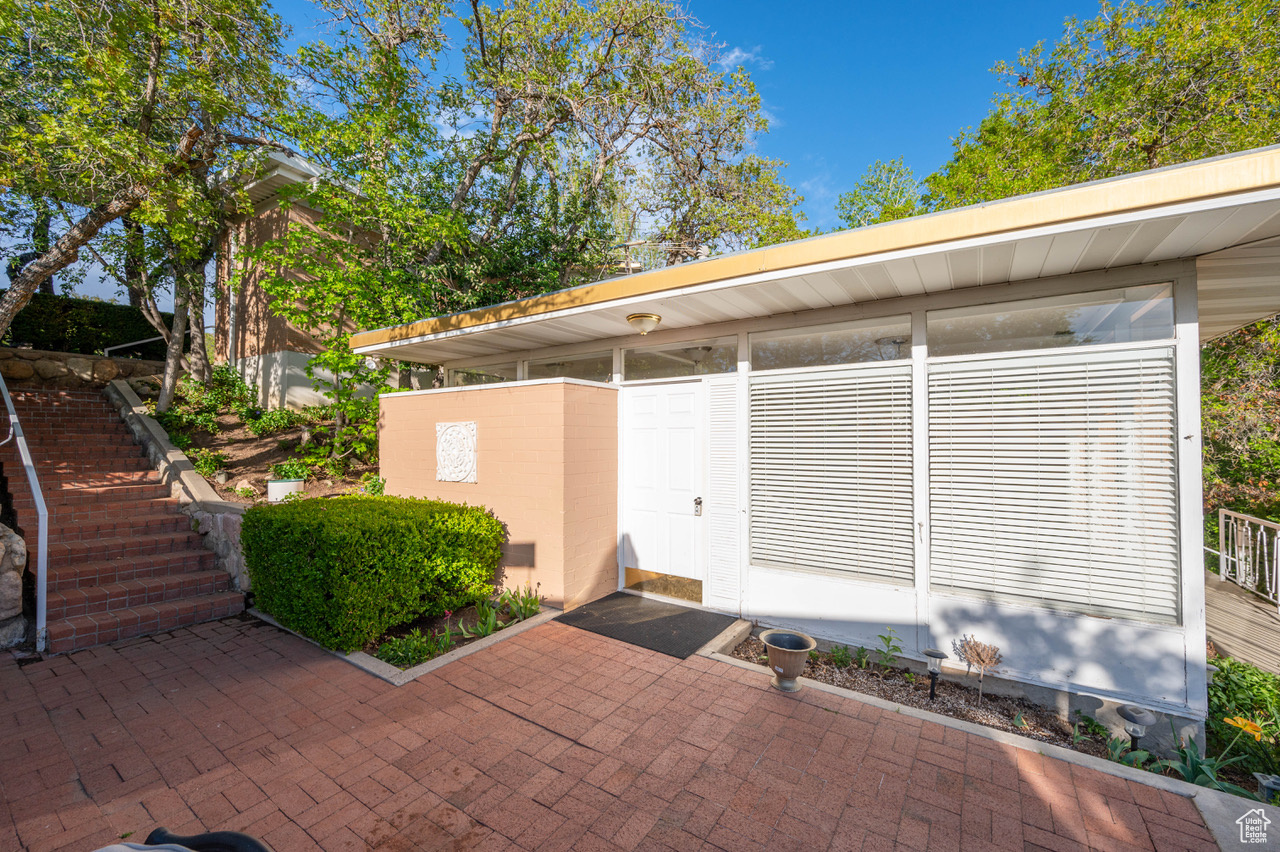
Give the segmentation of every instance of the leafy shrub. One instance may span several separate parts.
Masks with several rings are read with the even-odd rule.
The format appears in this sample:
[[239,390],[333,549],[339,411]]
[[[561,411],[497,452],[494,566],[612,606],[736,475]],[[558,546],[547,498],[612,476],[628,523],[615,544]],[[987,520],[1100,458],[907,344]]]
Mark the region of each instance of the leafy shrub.
[[226,454],[209,449],[199,449],[190,451],[189,456],[196,471],[206,477],[211,477],[219,470],[224,469],[230,460]]
[[832,664],[838,668],[848,668],[853,662],[853,656],[848,646],[842,645],[836,645],[831,648],[829,655]]
[[389,638],[379,645],[376,654],[378,659],[402,669],[407,669],[425,662],[450,650],[454,643],[451,635],[447,630],[441,634],[424,634],[416,627],[404,636]]
[[[258,438],[272,435],[301,424],[309,422],[306,414],[286,408],[278,408],[263,412],[256,418],[242,418],[248,431]],[[245,414],[251,413],[247,410]]]
[[[88,354],[98,353],[108,347],[159,336],[156,330],[145,318],[140,309],[104,301],[34,293],[30,301],[14,318],[3,339],[4,346],[27,346],[39,350]],[[113,357],[161,360],[165,357],[165,343],[161,340],[111,352]],[[172,324],[172,313],[162,313],[167,326]]]
[[502,524],[483,508],[406,498],[347,496],[256,506],[245,512],[241,536],[244,555],[259,606],[289,627],[329,647],[344,651],[356,650],[392,627],[425,615],[438,616],[492,596],[494,572],[499,564]]
[[271,465],[271,471],[273,479],[304,479],[308,478],[309,472],[308,466],[303,462],[298,460],[287,460]]
[[476,620],[471,630],[460,624],[459,627],[462,634],[468,638],[485,638],[508,625],[498,619],[498,609],[487,601],[480,601],[475,605],[476,611]]
[[1241,769],[1269,774],[1280,774],[1280,677],[1245,662],[1228,657],[1217,657],[1212,662],[1219,669],[1208,686],[1209,711],[1206,725],[1210,750],[1220,754],[1239,734],[1239,730],[1225,721],[1229,718],[1242,717],[1255,721],[1262,729],[1262,740],[1256,740],[1251,737],[1240,738],[1237,749],[1244,757]]

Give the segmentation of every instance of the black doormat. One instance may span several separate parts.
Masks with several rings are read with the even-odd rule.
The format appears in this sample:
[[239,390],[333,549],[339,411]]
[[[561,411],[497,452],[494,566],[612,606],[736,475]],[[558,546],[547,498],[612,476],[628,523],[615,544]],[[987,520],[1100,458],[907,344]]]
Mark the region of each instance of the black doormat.
[[734,617],[645,598],[621,591],[558,616],[558,620],[571,626],[681,659],[686,659],[734,622]]

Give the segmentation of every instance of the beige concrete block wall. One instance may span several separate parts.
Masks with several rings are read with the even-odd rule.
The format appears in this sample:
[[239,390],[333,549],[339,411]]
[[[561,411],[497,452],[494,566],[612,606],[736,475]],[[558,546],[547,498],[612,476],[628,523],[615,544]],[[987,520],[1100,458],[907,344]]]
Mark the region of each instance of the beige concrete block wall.
[[[615,389],[556,381],[547,383],[499,385],[390,395],[380,399],[380,466],[388,494],[445,500],[489,508],[508,530],[504,561],[505,585],[540,584],[540,591],[552,605],[571,608],[616,590],[617,396]],[[477,425],[477,483],[437,482],[436,477],[436,423],[474,421]]]

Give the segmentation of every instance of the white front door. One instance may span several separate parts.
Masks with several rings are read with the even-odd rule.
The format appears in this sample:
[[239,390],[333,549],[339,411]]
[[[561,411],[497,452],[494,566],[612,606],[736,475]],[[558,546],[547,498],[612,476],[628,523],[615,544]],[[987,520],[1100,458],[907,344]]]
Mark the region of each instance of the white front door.
[[621,387],[621,462],[622,485],[621,544],[624,567],[702,581],[705,577],[704,526],[701,508],[705,480],[704,419],[705,386],[701,381],[674,384]]

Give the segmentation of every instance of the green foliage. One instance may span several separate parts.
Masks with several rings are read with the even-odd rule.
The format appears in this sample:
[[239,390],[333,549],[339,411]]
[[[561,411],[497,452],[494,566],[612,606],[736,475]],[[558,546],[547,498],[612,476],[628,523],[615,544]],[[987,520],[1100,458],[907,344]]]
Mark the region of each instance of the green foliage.
[[384,493],[386,483],[385,479],[372,472],[367,472],[361,475],[358,488],[359,492],[365,494],[372,496],[378,496]]
[[1206,724],[1209,749],[1220,752],[1239,736],[1239,729],[1225,723],[1226,718],[1242,717],[1254,721],[1262,728],[1263,736],[1260,741],[1250,737],[1239,737],[1239,747],[1243,756],[1242,769],[1269,774],[1280,774],[1280,677],[1245,662],[1228,657],[1217,657],[1212,662],[1218,669],[1208,686],[1209,709]]
[[845,227],[853,228],[910,217],[923,212],[921,184],[900,157],[887,163],[878,161],[871,166],[851,191],[840,194],[836,204],[836,213]]
[[1201,347],[1205,531],[1206,546],[1218,549],[1218,508],[1224,508],[1272,520],[1280,519],[1280,320],[1272,319],[1261,321]]
[[1025,720],[1023,712],[1018,710],[1012,723],[1018,728],[1023,729],[1029,727],[1029,723]]
[[272,477],[279,480],[288,479],[308,479],[310,472],[308,466],[303,462],[296,460],[288,460],[271,465],[271,471]]
[[498,608],[487,601],[480,601],[475,605],[476,615],[476,621],[471,630],[460,624],[459,628],[464,637],[471,638],[484,638],[508,625],[498,619]]
[[1106,737],[1110,735],[1109,729],[1090,715],[1078,712],[1078,721],[1077,726],[1088,737]]
[[[1222,769],[1240,762],[1245,758],[1242,754],[1228,759],[1226,749],[1216,759],[1201,754],[1194,739],[1184,740],[1178,737],[1171,720],[1170,724],[1175,738],[1179,743],[1176,759],[1157,760],[1153,765],[1155,769],[1179,776],[1182,780],[1201,786],[1230,793],[1250,799],[1257,799],[1252,793],[1238,786],[1219,779],[1218,775]],[[1237,737],[1244,732],[1239,730]]]
[[503,538],[503,526],[484,509],[401,497],[344,497],[255,506],[245,513],[241,537],[246,563],[260,607],[289,627],[333,649],[354,651],[392,627],[425,615],[437,616],[491,596]]
[[184,385],[184,395],[189,401],[218,412],[233,411],[244,418],[244,412],[252,410],[257,402],[257,393],[246,384],[237,371],[231,366],[223,364],[212,367],[209,382],[203,386],[198,383],[190,382]]
[[1280,64],[1280,17],[1272,0],[1144,0],[1140,2],[1104,3],[1098,18],[1068,21],[1061,39],[1047,51],[1042,44],[1020,53],[1015,63],[998,63],[994,70],[1007,86],[997,97],[993,111],[977,128],[956,138],[954,158],[927,181],[932,209],[985,201],[1272,144],[1280,133],[1280,93],[1274,82]]
[[538,594],[537,590],[527,585],[513,589],[507,589],[502,592],[498,602],[499,608],[504,608],[516,621],[522,621],[537,615],[540,611],[543,598]]
[[278,408],[262,412],[258,418],[245,418],[244,422],[248,431],[256,437],[264,437],[276,434],[290,428],[309,422],[308,414],[286,408]]
[[886,627],[887,633],[878,635],[881,642],[881,647],[876,649],[879,665],[886,669],[891,668],[895,665],[902,650],[899,644],[897,635],[892,627]]
[[218,471],[224,469],[230,460],[225,453],[215,451],[211,449],[198,449],[189,452],[188,455],[196,471],[206,477],[211,477]]
[[866,669],[869,664],[869,656],[870,652],[865,647],[859,646],[854,652],[854,661],[859,669]]
[[830,654],[831,663],[838,668],[848,668],[853,662],[853,656],[847,645],[837,645],[832,647]]
[[[96,354],[108,347],[157,336],[156,331],[137,308],[100,300],[76,298],[36,293],[28,304],[16,317],[3,338],[3,345],[50,351],[89,354]],[[139,358],[159,360],[164,358],[165,346],[162,340],[113,351],[112,357]],[[162,314],[166,322],[172,322],[172,314]]]
[[447,631],[439,634],[424,634],[416,627],[403,636],[388,638],[380,644],[376,652],[376,658],[402,669],[411,668],[449,651],[454,644],[451,634]]
[[1150,753],[1140,749],[1136,750],[1132,749],[1128,738],[1112,736],[1106,742],[1109,760],[1139,769],[1145,768],[1145,764],[1151,759]]
[[235,488],[234,493],[244,499],[256,499],[259,495],[253,488],[245,486]]

